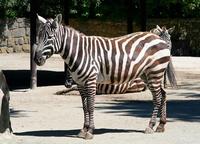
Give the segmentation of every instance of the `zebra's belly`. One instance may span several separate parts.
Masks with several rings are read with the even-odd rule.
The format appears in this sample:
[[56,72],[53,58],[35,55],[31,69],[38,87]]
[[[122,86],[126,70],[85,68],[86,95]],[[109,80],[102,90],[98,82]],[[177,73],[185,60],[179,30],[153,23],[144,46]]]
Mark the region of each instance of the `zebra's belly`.
[[111,82],[110,76],[108,75],[104,75],[101,73],[99,73],[97,77],[97,83],[106,84],[110,84]]
[[104,84],[122,84],[127,82],[131,79],[136,79],[134,78],[130,75],[129,75],[126,77],[121,77],[121,72],[117,73],[113,74],[115,75],[102,75],[104,74],[100,73],[97,78],[97,83]]

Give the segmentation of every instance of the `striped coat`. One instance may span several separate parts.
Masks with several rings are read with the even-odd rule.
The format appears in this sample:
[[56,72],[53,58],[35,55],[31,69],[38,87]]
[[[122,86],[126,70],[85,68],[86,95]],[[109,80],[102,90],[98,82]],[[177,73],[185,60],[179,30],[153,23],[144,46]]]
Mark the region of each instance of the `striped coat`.
[[[138,78],[136,80],[132,80],[129,82],[121,84],[117,84],[113,85],[109,84],[97,84],[97,94],[120,94],[134,92],[140,92],[146,89],[146,85],[144,83],[142,79]],[[174,30],[175,27],[174,27],[167,29],[164,27],[160,28],[157,24],[156,28],[155,28],[149,31],[161,37],[168,45],[169,49],[171,49],[172,45],[171,44],[171,40],[170,35]],[[65,84],[66,88],[70,88],[69,89],[59,92],[58,91],[58,95],[60,93],[61,94],[66,93],[70,91],[77,90],[77,87],[72,86],[74,87],[71,88],[73,81],[71,75],[70,76],[68,69],[66,75],[66,80]],[[166,87],[166,76],[165,74],[164,81],[164,87]]]

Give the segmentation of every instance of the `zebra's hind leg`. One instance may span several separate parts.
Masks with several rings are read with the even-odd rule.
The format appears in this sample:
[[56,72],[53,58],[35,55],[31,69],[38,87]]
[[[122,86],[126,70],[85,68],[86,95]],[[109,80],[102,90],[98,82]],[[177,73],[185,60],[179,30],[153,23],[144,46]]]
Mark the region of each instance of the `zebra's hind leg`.
[[161,101],[160,114],[160,122],[156,130],[156,132],[164,132],[165,130],[164,125],[165,127],[166,121],[166,92],[161,88],[162,97]]
[[160,83],[162,82],[158,81],[160,82],[157,81],[157,82],[149,84],[148,85],[151,92],[153,96],[153,104],[154,106],[152,115],[151,119],[149,123],[149,126],[145,129],[145,133],[148,134],[154,133],[153,127],[154,127],[156,123],[156,119],[158,114],[159,109],[160,111],[161,101],[161,94],[162,96],[161,92]]

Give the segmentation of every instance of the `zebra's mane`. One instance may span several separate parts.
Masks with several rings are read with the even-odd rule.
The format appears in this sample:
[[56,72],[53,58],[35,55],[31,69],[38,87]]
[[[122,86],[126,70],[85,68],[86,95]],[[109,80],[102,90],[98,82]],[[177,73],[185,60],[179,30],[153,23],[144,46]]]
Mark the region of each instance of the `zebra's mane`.
[[86,35],[83,33],[78,30],[77,30],[74,28],[68,25],[62,24],[63,27],[69,30],[73,31],[78,34],[81,35]]

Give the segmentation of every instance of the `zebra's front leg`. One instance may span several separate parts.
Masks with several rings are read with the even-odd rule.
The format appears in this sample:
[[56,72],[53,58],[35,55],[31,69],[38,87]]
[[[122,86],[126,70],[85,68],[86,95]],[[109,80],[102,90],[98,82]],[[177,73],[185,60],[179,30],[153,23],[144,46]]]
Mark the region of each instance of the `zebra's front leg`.
[[92,139],[93,137],[93,133],[95,128],[94,121],[94,106],[95,102],[96,88],[94,89],[88,89],[87,94],[88,94],[87,101],[88,108],[89,114],[89,125],[87,133],[85,137],[85,139]]
[[94,124],[94,120],[93,116],[94,110],[94,104],[96,92],[96,89],[91,89],[85,88],[87,89],[83,89],[79,90],[81,94],[83,107],[84,115],[84,125],[80,132],[79,131],[78,137],[80,137],[86,139],[91,139],[93,138]]
[[81,95],[83,109],[84,115],[84,123],[83,128],[82,128],[77,136],[81,138],[85,138],[86,136],[87,130],[88,132],[89,124],[89,113],[87,104],[87,100],[86,91],[83,89],[85,88],[79,87],[78,88]]
[[85,138],[89,127],[89,114],[87,104],[87,97],[85,96],[81,96],[82,100],[83,109],[84,115],[84,123],[83,127],[80,131],[78,135],[78,137],[83,138]]

